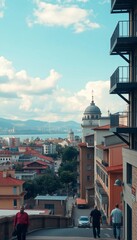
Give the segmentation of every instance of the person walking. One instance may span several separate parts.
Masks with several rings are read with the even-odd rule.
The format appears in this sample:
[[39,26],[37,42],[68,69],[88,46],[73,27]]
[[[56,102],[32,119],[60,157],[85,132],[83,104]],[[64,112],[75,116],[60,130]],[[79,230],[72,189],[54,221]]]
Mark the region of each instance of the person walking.
[[28,229],[29,223],[29,218],[28,214],[24,211],[24,206],[21,206],[20,208],[20,212],[18,212],[15,216],[14,223],[14,227],[17,231],[17,239],[20,240],[26,240],[26,234]]
[[101,218],[101,214],[100,209],[99,211],[96,205],[95,205],[93,210],[92,210],[90,214],[93,230],[93,235],[95,239],[98,235],[98,238],[100,238],[100,228]]
[[113,228],[113,233],[114,237],[120,240],[122,221],[123,221],[122,212],[119,208],[119,206],[120,205],[116,204],[114,209],[111,211],[111,215],[110,215]]

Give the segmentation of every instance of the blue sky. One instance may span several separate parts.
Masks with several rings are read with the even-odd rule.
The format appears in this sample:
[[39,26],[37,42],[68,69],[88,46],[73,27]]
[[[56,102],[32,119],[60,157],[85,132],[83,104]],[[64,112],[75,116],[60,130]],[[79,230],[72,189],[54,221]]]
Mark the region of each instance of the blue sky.
[[126,19],[126,15],[114,14],[110,14],[110,10],[111,4],[109,0],[13,0],[0,0],[0,105],[1,117],[5,118],[25,120],[32,119],[46,121],[56,121],[60,120],[64,121],[71,120],[81,122],[84,110],[90,103],[92,99],[92,90],[93,90],[95,104],[101,109],[102,115],[107,115],[108,110],[112,113],[126,110],[126,104],[117,96],[109,95],[109,86],[110,77],[118,66],[125,66],[126,62],[119,56],[110,56],[110,38],[115,28],[118,21]]

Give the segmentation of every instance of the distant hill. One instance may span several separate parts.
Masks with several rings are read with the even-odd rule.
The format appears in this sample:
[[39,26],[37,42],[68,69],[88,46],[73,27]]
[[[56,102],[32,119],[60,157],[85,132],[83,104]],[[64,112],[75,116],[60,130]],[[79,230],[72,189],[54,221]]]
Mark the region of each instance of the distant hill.
[[10,133],[18,134],[22,134],[47,133],[63,133],[68,132],[71,128],[73,132],[74,131],[75,134],[81,131],[81,124],[74,121],[62,121],[52,122],[48,122],[33,120],[22,121],[20,120],[12,120],[8,119],[0,118],[0,134],[12,134]]

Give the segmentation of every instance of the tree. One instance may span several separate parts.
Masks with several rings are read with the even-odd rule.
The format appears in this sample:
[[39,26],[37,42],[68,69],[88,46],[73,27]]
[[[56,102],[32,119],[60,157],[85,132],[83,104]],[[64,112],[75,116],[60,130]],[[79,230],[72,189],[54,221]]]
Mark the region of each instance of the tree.
[[51,172],[48,173],[38,177],[32,181],[27,181],[24,185],[25,189],[27,192],[26,196],[25,198],[27,199],[31,197],[34,197],[39,194],[39,195],[43,195],[50,194],[50,195],[56,193],[61,187],[60,181],[59,177],[54,174]]
[[66,147],[63,152],[62,157],[62,162],[60,167],[58,171],[59,176],[60,178],[60,180],[65,187],[67,187],[67,192],[68,190],[68,186],[71,186],[73,189],[76,188],[77,178],[77,158],[78,152],[76,148],[72,147]]
[[62,154],[62,162],[70,161],[75,160],[77,159],[78,153],[77,149],[73,147],[65,147]]

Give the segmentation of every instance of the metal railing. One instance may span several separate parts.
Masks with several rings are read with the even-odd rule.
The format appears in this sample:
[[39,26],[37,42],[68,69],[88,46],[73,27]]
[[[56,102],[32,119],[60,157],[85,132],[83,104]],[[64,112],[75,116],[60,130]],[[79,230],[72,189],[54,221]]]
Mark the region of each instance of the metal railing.
[[131,67],[127,66],[119,66],[115,71],[110,78],[110,87],[112,88],[115,84],[120,83],[125,83],[129,82],[130,77]]
[[122,37],[136,37],[136,31],[133,31],[135,25],[136,26],[137,26],[137,22],[135,21],[119,21],[112,35],[111,40],[111,50],[117,38]]
[[114,114],[110,114],[110,127],[118,127],[120,125],[128,126],[129,116],[129,112],[125,111],[126,112],[118,112]]

